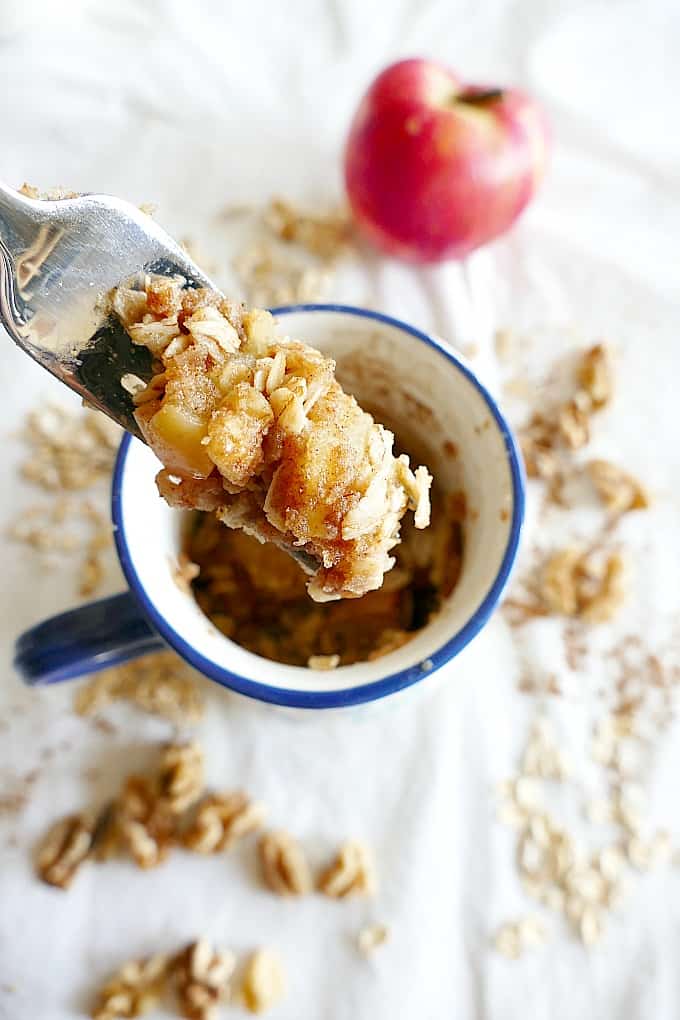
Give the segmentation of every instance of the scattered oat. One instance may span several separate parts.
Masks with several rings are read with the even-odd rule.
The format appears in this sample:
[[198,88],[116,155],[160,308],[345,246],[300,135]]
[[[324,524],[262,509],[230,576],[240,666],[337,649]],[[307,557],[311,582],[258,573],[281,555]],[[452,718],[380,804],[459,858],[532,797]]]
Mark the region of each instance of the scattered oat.
[[625,566],[623,557],[620,553],[614,552],[598,559],[577,547],[568,547],[549,556],[543,567],[541,579],[540,595],[544,605],[550,612],[580,618],[588,622],[595,623],[606,621],[612,617],[625,599]]
[[36,869],[41,879],[48,884],[64,889],[69,887],[76,873],[88,856],[92,847],[93,833],[93,824],[91,819],[84,815],[72,814],[57,821],[48,831],[38,850],[36,861]]
[[196,741],[183,744],[170,744],[163,749],[161,760],[159,783],[160,795],[172,814],[180,814],[193,804],[202,794],[204,786],[204,759],[203,750]]
[[360,951],[363,955],[368,956],[372,955],[376,948],[384,944],[389,940],[390,934],[390,930],[385,924],[379,923],[373,923],[361,929],[357,937],[357,944]]
[[568,447],[573,450],[579,449],[588,443],[590,436],[589,413],[590,408],[587,402],[584,407],[584,402],[577,399],[578,395],[565,403],[558,412],[557,425],[561,437]]
[[351,250],[353,244],[351,220],[345,211],[310,212],[298,209],[288,200],[274,197],[263,211],[246,210],[246,217],[250,224],[249,237],[233,263],[249,303],[264,307],[296,302],[320,300],[327,294],[339,260]]
[[132,961],[125,964],[99,991],[97,1003],[89,1016],[94,1020],[118,1020],[118,1018],[135,1018],[147,1013],[157,1005],[161,997],[169,963],[168,959],[165,955],[159,954],[145,959]]
[[577,366],[571,396],[561,402],[535,410],[518,436],[528,476],[542,479],[547,483],[546,498],[548,504],[564,505],[564,486],[567,479],[577,472],[572,452],[580,449],[589,442],[592,416],[611,399],[612,383],[609,353],[601,344],[584,351]]
[[613,374],[611,354],[608,348],[604,344],[600,343],[587,350],[583,355],[578,370],[578,381],[589,398],[594,409],[599,409],[608,404],[611,399],[613,391]]
[[173,651],[152,654],[97,674],[87,681],[76,691],[74,707],[79,715],[94,715],[111,703],[122,700],[130,702],[147,712],[161,716],[182,724],[191,724],[199,721],[203,714],[203,702],[197,686],[194,673]]
[[119,426],[101,413],[88,410],[73,412],[53,404],[43,406],[27,414],[21,437],[28,446],[28,456],[20,467],[24,478],[49,491],[74,491],[88,489],[97,481],[108,481],[122,432]]
[[375,891],[375,877],[371,852],[362,842],[351,840],[342,846],[335,860],[320,876],[318,886],[321,892],[330,897],[341,898],[351,895],[372,896]]
[[497,951],[509,959],[517,959],[521,955],[522,949],[519,935],[515,924],[506,923],[497,932],[494,939],[494,944]]
[[20,436],[29,449],[20,466],[20,472],[26,480],[50,493],[49,502],[25,506],[8,529],[9,537],[37,551],[45,568],[61,566],[65,557],[73,560],[78,570],[78,587],[81,595],[88,596],[96,592],[103,580],[113,547],[110,519],[95,504],[94,500],[106,501],[107,492],[104,486],[108,483],[121,432],[120,428],[103,415],[89,410],[73,412],[56,405],[42,405],[39,409],[29,412]]
[[586,907],[581,914],[578,924],[578,928],[581,939],[585,946],[590,947],[600,940],[603,932],[601,913],[596,909],[592,907]]
[[516,922],[503,924],[494,935],[494,944],[497,951],[509,959],[518,959],[525,950],[539,947],[545,943],[547,934],[543,921],[536,915],[529,915]]
[[307,665],[309,669],[324,670],[332,670],[338,667],[340,661],[340,657],[337,653],[330,655],[313,655],[308,658]]
[[201,939],[188,945],[172,962],[172,971],[181,1011],[181,1015],[189,1020],[214,1020],[217,1016],[217,1007],[227,998],[229,991],[229,982],[235,968],[236,960],[231,952],[214,950],[206,939]]
[[595,459],[587,463],[586,470],[601,501],[612,514],[619,515],[632,510],[645,509],[649,507],[649,498],[642,484],[628,472],[605,460]]
[[274,197],[264,214],[264,222],[277,237],[286,242],[299,245],[325,261],[333,260],[345,252],[352,242],[353,232],[352,221],[348,211],[334,211],[323,213],[306,212],[297,208],[289,201],[279,197]]
[[261,1013],[276,1005],[284,996],[286,988],[286,980],[285,973],[281,959],[273,950],[262,948],[253,953],[246,965],[241,992],[246,1008],[253,1013]]
[[166,857],[174,837],[174,827],[173,816],[165,799],[160,796],[156,782],[144,776],[131,775],[127,778],[117,802],[117,822],[122,839],[139,867],[146,869],[158,866]]
[[290,895],[298,896],[310,892],[313,884],[307,859],[300,845],[286,833],[281,831],[263,833],[258,845],[262,874],[266,885],[273,891],[283,896]]
[[207,854],[219,852],[231,848],[235,842],[260,828],[265,815],[264,807],[259,803],[251,801],[245,793],[241,792],[208,795],[199,806],[192,825],[184,835],[183,841],[186,848],[198,853]]
[[200,575],[200,568],[196,563],[192,562],[185,552],[183,551],[178,554],[176,566],[173,570],[173,579],[180,590],[189,595],[192,595],[191,583]]

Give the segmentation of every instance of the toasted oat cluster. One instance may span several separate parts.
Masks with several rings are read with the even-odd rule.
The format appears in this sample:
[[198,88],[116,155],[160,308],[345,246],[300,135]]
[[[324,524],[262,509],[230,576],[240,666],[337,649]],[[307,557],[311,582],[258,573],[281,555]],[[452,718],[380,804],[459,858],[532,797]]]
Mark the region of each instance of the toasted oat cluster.
[[246,309],[209,290],[183,289],[183,280],[147,275],[143,289],[117,288],[112,300],[113,309],[135,344],[146,346],[157,360],[157,373],[143,389],[128,378],[125,387],[135,392],[136,419],[145,438],[165,466],[157,478],[159,490],[171,505],[215,512],[222,523],[288,549],[303,550],[318,566],[308,584],[308,592],[315,601],[357,597],[382,585],[384,575],[395,563],[389,551],[398,544],[401,517],[411,508],[417,528],[428,527],[430,475],[424,466],[411,471],[407,455],[393,456],[393,435],[373,420],[335,380],[333,361],[312,348],[276,334],[274,321],[267,311]]

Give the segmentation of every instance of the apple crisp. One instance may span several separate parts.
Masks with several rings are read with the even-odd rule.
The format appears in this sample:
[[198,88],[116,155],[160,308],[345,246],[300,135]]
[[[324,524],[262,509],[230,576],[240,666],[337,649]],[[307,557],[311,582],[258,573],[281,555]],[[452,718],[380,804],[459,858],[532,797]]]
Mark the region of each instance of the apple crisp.
[[192,517],[185,539],[185,556],[197,569],[191,583],[199,607],[225,635],[256,654],[272,660],[315,669],[328,669],[377,658],[406,643],[429,621],[456,586],[462,563],[464,503],[458,494],[444,497],[435,490],[433,497],[433,520],[427,531],[417,531],[413,521],[407,520],[402,530],[402,540],[395,552],[396,564],[379,591],[369,592],[360,599],[317,604],[310,601],[305,588],[305,577],[291,558],[270,544],[263,545],[242,532],[222,528],[215,516],[197,513]]
[[357,597],[381,587],[385,573],[396,563],[390,552],[398,544],[401,518],[411,508],[416,528],[427,528],[430,517],[429,492],[431,477],[424,466],[412,470],[407,455],[393,455],[393,434],[376,422],[335,380],[335,362],[305,344],[276,335],[274,319],[267,311],[247,309],[207,289],[183,289],[183,279],[147,275],[142,289],[118,288],[113,295],[112,308],[134,342],[147,347],[156,360],[157,373],[143,389],[134,386],[135,417],[145,439],[165,466],[157,478],[158,490],[172,506],[212,511],[226,525],[304,556],[309,568],[308,594],[317,602]]

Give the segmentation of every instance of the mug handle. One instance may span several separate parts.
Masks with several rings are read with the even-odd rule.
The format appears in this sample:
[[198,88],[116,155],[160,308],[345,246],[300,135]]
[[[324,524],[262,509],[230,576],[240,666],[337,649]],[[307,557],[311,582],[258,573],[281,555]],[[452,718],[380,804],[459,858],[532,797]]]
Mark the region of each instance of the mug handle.
[[164,649],[166,645],[146,620],[130,591],[90,603],[50,618],[25,631],[15,642],[14,665],[24,682],[30,685],[44,685],[72,679],[99,671],[151,652]]

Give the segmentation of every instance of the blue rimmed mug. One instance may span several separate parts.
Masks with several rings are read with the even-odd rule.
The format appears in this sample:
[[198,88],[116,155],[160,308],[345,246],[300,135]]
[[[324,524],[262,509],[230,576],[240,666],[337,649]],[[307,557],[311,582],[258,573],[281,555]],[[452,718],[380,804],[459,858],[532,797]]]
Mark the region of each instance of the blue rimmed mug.
[[398,320],[376,312],[344,305],[294,305],[274,310],[281,333],[301,339],[336,359],[339,381],[393,430],[418,461],[422,458],[445,491],[464,490],[467,504],[463,565],[459,583],[436,616],[405,645],[377,660],[324,671],[291,666],[262,659],[224,636],[173,579],[183,535],[183,513],[171,509],[158,495],[154,480],[160,464],[149,448],[127,434],[117,456],[112,489],[112,514],[116,547],[130,591],[58,615],[25,632],[17,641],[15,663],[27,683],[44,684],[81,676],[169,645],[193,667],[224,686],[263,702],[306,709],[336,708],[373,701],[413,685],[434,673],[463,649],[487,622],[503,591],[516,556],[524,511],[524,478],[515,440],[493,398],[466,364],[440,341]]

